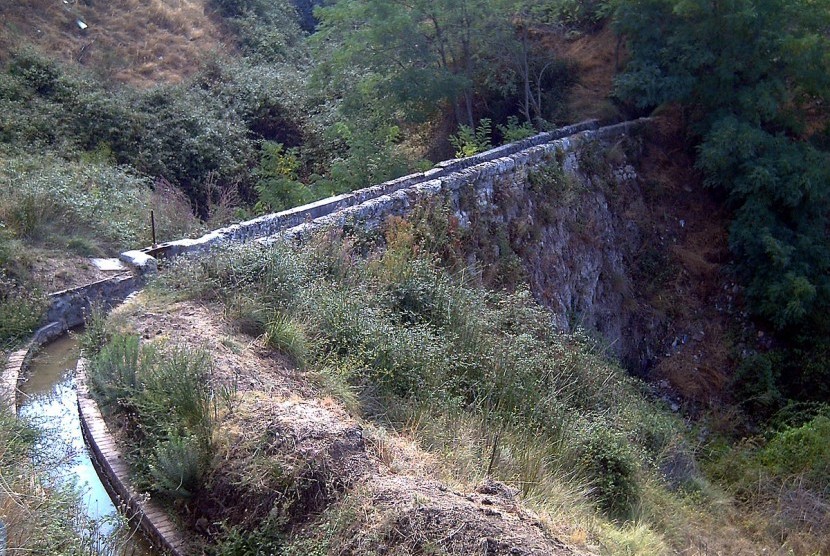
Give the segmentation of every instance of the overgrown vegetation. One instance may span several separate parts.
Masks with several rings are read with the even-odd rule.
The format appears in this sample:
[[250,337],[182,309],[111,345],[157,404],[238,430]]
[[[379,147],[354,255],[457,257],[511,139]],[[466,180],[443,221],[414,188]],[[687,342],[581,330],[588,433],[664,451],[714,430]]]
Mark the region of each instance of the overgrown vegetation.
[[827,314],[830,303],[830,253],[827,238],[830,215],[830,184],[826,104],[830,96],[826,33],[830,12],[824,4],[778,0],[740,1],[713,4],[705,1],[639,0],[619,3],[617,18],[620,31],[628,38],[632,59],[618,81],[618,93],[641,110],[672,102],[682,103],[697,150],[697,167],[704,173],[706,185],[719,190],[734,213],[729,239],[738,273],[744,282],[748,309],[780,333],[782,363],[775,386],[786,397],[826,400],[828,327]]
[[[474,142],[464,139],[465,128],[460,128],[459,152],[475,152],[498,140],[513,140],[560,119],[562,96],[571,80],[565,64],[545,59],[543,47],[529,27],[552,16],[531,3],[506,3],[495,12],[466,6],[437,6],[428,45],[417,54],[429,54],[436,67],[408,68],[401,75],[386,65],[358,59],[363,40],[381,41],[389,25],[401,30],[424,15],[426,7],[397,5],[397,21],[377,5],[366,7],[369,17],[360,33],[350,33],[356,7],[345,1],[319,10],[321,32],[309,35],[300,28],[296,7],[286,0],[276,2],[213,0],[207,6],[226,20],[241,55],[231,59],[215,52],[193,63],[201,68],[185,81],[141,90],[102,80],[97,74],[60,64],[27,46],[5,56],[0,81],[0,144],[5,162],[0,179],[0,267],[3,273],[1,313],[9,316],[0,332],[0,341],[11,341],[30,330],[39,309],[37,294],[18,295],[20,291],[37,292],[37,283],[27,270],[26,252],[30,246],[47,246],[89,257],[149,242],[148,212],[154,209],[159,240],[185,236],[202,229],[192,212],[211,227],[257,212],[278,210],[397,177],[430,164],[424,161],[437,123],[448,113],[455,113],[458,124],[494,120],[496,131],[479,129]],[[492,61],[505,70],[503,83],[484,68]],[[507,52],[491,52],[499,40],[510,46]],[[404,50],[411,35],[393,35]],[[446,129],[435,138],[444,145],[452,129]],[[421,89],[401,88],[413,76]],[[474,30],[496,34],[471,40]]]
[[[149,242],[147,213],[154,210],[160,240],[184,236],[254,213],[278,210],[429,167],[425,159],[474,154],[502,141],[516,140],[569,118],[563,103],[576,69],[551,53],[550,37],[576,40],[615,19],[620,36],[617,64],[627,63],[617,82],[617,99],[631,115],[678,103],[704,179],[734,214],[729,241],[750,312],[775,339],[739,355],[730,391],[751,436],[734,446],[722,438],[706,446],[705,469],[780,540],[779,545],[798,553],[828,552],[826,510],[830,329],[830,254],[827,239],[830,212],[828,10],[823,2],[771,0],[595,0],[333,1],[316,11],[320,26],[299,27],[296,10],[287,0],[210,0],[206,6],[225,21],[239,56],[207,53],[190,79],[145,90],[132,89],[59,64],[28,48],[0,57],[0,345],[13,345],[36,327],[46,303],[33,260],[41,248],[97,257]],[[493,475],[518,486],[540,508],[589,500],[604,516],[597,533],[612,550],[652,553],[683,543],[664,513],[684,513],[715,496],[698,474],[675,462],[694,461],[677,424],[640,398],[641,386],[601,360],[586,338],[558,336],[521,286],[523,276],[514,238],[530,248],[539,231],[524,214],[504,226],[479,226],[463,238],[446,212],[420,215],[432,221],[395,222],[383,239],[360,237],[318,244],[298,254],[283,246],[272,252],[245,250],[186,265],[188,284],[162,277],[189,296],[222,300],[228,318],[303,369],[315,369],[325,387],[367,417],[409,432],[445,459],[458,477]],[[209,465],[217,395],[208,388],[210,363],[205,353],[142,346],[136,337],[108,336],[99,328],[88,347],[101,350],[93,370],[100,399],[123,420],[144,485],[170,497],[194,496]],[[229,528],[224,549],[229,554],[283,545],[283,522],[275,518],[256,531]],[[577,187],[552,165],[529,177],[533,195],[569,205]],[[512,292],[490,293],[471,287],[460,241],[498,253],[483,282]],[[649,291],[662,289],[668,260],[655,250],[641,260]],[[458,448],[459,430],[471,446]],[[682,494],[667,494],[666,483]]]
[[100,349],[91,361],[89,373],[93,393],[103,408],[123,421],[124,430],[131,443],[130,462],[137,474],[138,484],[168,497],[189,498],[200,488],[203,475],[209,466],[212,455],[212,436],[217,408],[210,381],[212,363],[207,351],[173,347],[162,350],[151,344],[140,344],[137,336],[114,334]]
[[[512,294],[481,290],[442,269],[424,241],[417,240],[410,222],[392,221],[379,251],[345,238],[324,239],[299,251],[283,244],[266,249],[250,247],[231,250],[208,259],[180,260],[152,286],[158,292],[205,300],[219,300],[237,307],[240,296],[253,301],[249,307],[275,315],[265,331],[265,343],[316,370],[325,387],[366,418],[398,431],[411,431],[426,448],[442,455],[458,478],[492,476],[518,486],[527,499],[549,510],[564,502],[561,496],[587,510],[592,506],[612,523],[646,519],[654,500],[649,492],[668,488],[661,470],[664,462],[681,454],[691,459],[680,424],[642,396],[640,384],[603,359],[586,337],[556,333],[548,314],[522,288]],[[691,493],[705,482],[699,475],[680,473],[670,479]],[[463,447],[456,442],[459,437],[470,437]],[[674,503],[683,508],[683,494]],[[247,318],[235,310],[232,318]]]

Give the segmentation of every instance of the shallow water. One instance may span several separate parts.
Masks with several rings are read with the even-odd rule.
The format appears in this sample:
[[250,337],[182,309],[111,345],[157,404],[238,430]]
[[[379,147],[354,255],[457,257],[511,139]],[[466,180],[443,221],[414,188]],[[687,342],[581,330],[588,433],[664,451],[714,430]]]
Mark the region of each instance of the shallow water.
[[[44,428],[47,432],[37,447],[37,452],[54,470],[55,480],[70,484],[75,483],[81,493],[81,499],[88,518],[98,524],[100,535],[105,538],[111,536],[121,525],[116,508],[95,471],[82,435],[74,379],[74,372],[79,356],[77,337],[65,335],[45,346],[33,359],[27,375],[28,379],[20,388],[22,395],[18,413],[20,417],[28,419]],[[104,552],[123,555],[146,556],[153,554],[143,537],[121,530],[120,535],[130,537],[128,541],[118,542],[118,549],[105,548]]]

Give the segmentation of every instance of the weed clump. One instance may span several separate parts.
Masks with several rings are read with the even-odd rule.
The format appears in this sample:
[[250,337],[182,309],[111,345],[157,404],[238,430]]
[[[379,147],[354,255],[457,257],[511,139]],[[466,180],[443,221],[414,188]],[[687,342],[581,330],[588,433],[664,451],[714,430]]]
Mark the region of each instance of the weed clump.
[[135,447],[129,458],[138,473],[139,480],[144,486],[164,495],[181,498],[191,497],[199,488],[212,456],[212,441],[216,409],[210,382],[212,362],[206,350],[177,347],[161,350],[152,345],[142,344],[137,336],[114,334],[90,362],[90,379],[93,393],[104,407],[121,421],[125,431]]

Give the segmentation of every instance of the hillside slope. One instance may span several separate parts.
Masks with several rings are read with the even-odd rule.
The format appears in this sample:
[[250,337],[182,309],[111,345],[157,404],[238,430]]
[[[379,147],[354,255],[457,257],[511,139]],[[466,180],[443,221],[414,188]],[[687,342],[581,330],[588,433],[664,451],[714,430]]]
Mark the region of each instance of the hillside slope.
[[[200,61],[210,52],[228,50],[234,39],[223,30],[221,19],[210,12],[204,0],[120,0],[113,2],[85,0],[21,0],[0,4],[1,33],[0,38],[0,61],[22,45],[29,44],[67,63],[81,65],[104,77],[144,88],[162,82],[177,82],[190,75],[197,69]],[[86,26],[82,30],[78,22]]]

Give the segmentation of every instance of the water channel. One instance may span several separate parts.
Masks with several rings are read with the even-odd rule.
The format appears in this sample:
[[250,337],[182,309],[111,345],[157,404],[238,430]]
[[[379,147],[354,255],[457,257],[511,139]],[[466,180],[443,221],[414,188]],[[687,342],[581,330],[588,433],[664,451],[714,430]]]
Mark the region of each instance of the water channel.
[[38,453],[52,461],[60,462],[56,471],[57,480],[76,484],[81,494],[82,505],[88,519],[98,529],[91,534],[97,538],[101,553],[107,556],[150,556],[154,554],[149,544],[139,533],[130,530],[118,513],[94,467],[82,435],[78,409],[74,378],[75,369],[79,356],[78,340],[74,335],[67,334],[42,348],[32,361],[27,374],[28,379],[20,388],[22,394],[18,411],[19,416],[30,420],[45,428],[47,434],[37,447]]

